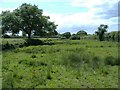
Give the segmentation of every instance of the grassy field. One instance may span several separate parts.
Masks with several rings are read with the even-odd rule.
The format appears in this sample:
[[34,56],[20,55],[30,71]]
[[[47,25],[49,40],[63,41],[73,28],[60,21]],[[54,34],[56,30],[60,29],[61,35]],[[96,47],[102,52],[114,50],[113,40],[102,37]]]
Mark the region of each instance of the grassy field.
[[[118,43],[116,42],[108,42],[104,41],[104,42],[88,40],[67,40],[47,39],[42,39],[42,40],[55,43],[54,45],[45,45],[31,46],[13,49],[14,50],[7,50],[3,51],[2,72],[3,79],[2,83],[2,87],[5,88],[117,88],[118,86]],[[24,42],[24,40],[22,39],[3,39],[3,44],[8,43],[6,42],[13,44],[20,44]]]

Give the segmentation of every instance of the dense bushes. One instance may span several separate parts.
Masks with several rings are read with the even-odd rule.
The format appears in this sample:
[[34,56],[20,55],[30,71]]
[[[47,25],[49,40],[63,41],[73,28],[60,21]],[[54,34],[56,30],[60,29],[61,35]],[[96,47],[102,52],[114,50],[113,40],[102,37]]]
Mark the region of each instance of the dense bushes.
[[101,67],[104,65],[111,65],[112,66],[119,65],[118,58],[116,58],[112,56],[107,56],[104,58],[102,58],[91,53],[89,53],[85,50],[81,50],[79,49],[78,53],[76,50],[76,52],[73,50],[70,51],[69,49],[69,52],[64,52],[64,54],[63,54],[61,59],[62,59],[64,65],[70,66],[73,67],[77,67],[77,68],[85,65],[86,64],[90,67],[94,69]]
[[70,40],[80,40],[80,36],[75,34],[73,34],[72,36],[71,34]]
[[108,65],[114,66],[115,65],[119,65],[119,57],[116,58],[112,56],[107,56],[105,59],[105,64]]
[[2,50],[10,50],[18,48],[23,48],[21,47],[27,46],[23,43],[16,44],[18,43],[14,44],[12,44],[7,41],[7,42],[2,44]]
[[[107,41],[114,41],[119,42],[120,40],[120,31],[112,31],[114,32],[105,33],[104,36],[104,40]],[[94,40],[98,40],[100,39],[96,36],[98,35],[92,34],[94,35],[88,35],[83,38],[85,39]]]
[[8,35],[6,34],[2,37],[5,38],[12,38]]
[[114,32],[106,33],[105,36],[105,40],[110,41],[118,41],[119,43],[120,39],[120,31],[112,31]]
[[[2,45],[2,50],[7,50],[11,49],[20,48],[27,46],[31,46],[44,45],[54,45],[54,43],[53,42],[49,40],[43,41],[39,39],[27,39],[23,40],[23,42],[19,42],[19,41],[16,43],[14,43],[14,39],[12,44],[7,41],[7,42],[2,43],[2,44],[1,47]],[[18,40],[19,40],[19,39],[18,38]]]
[[7,43],[3,45],[2,43],[2,50],[13,49],[15,49],[15,46],[13,44],[9,44],[7,41]]
[[27,42],[23,43],[27,46],[32,45],[43,45],[44,44],[43,41],[42,41],[38,39],[26,39],[25,41]]
[[13,44],[11,44],[7,41],[6,43],[2,44],[2,50],[6,50],[18,48],[21,48],[25,46],[36,45],[43,45],[44,44],[41,40],[35,39],[26,39],[24,43],[21,43],[17,44],[19,43]]

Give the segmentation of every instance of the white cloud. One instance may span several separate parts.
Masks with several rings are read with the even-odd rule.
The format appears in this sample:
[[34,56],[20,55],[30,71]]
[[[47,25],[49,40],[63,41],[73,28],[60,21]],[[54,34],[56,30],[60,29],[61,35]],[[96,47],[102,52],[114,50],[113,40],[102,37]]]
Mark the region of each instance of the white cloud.
[[82,7],[93,8],[98,5],[102,5],[106,3],[107,5],[111,6],[112,3],[112,5],[119,2],[119,0],[71,0],[70,4],[72,5],[70,6],[77,7]]
[[119,0],[83,0],[85,1],[81,0],[71,0],[71,2],[69,4],[73,7],[84,7],[88,9],[88,10],[94,14],[102,14],[100,15],[105,14],[109,17],[117,16],[118,14],[117,15],[118,9],[118,4]]
[[[51,21],[55,21],[55,23],[59,25],[57,30],[59,31],[57,32],[63,32],[61,33],[68,31],[75,32],[81,29],[85,29],[88,33],[94,33],[97,28],[100,24],[106,24],[110,26],[110,28],[113,24],[117,24],[117,17],[115,17],[108,19],[101,18],[101,16],[94,15],[94,13],[92,13],[89,11],[90,12],[78,13],[77,13],[69,15],[55,14],[57,13],[50,14],[46,12],[43,14],[48,15],[51,17]],[[111,29],[108,31],[111,31],[112,27]]]
[[101,4],[100,0],[71,0],[71,3],[70,4],[74,7],[85,7],[90,8],[94,6],[95,5],[100,5]]
[[[43,12],[44,15],[46,15],[50,16],[51,19],[49,20],[56,22],[54,23],[58,24],[58,26],[57,30],[62,33],[68,31],[75,32],[81,29],[85,29],[88,33],[94,33],[97,28],[100,24],[105,24],[109,25],[109,31],[111,31],[113,29],[117,29],[117,23],[118,23],[117,19],[119,19],[113,15],[114,16],[110,16],[114,13],[117,12],[116,9],[113,11],[112,10],[112,14],[108,14],[108,11],[112,9],[114,5],[119,1],[117,0],[71,0],[69,3],[68,0],[65,2],[67,2],[73,7],[84,7],[88,8],[88,12],[76,13],[75,13],[68,15],[64,15],[61,13],[62,14],[55,13],[51,13]],[[40,2],[40,1],[42,2],[43,0],[18,0],[20,1],[14,0],[1,0],[5,2],[11,1],[9,2],[26,2],[28,1],[28,3],[33,1],[34,2]],[[12,12],[13,8],[0,8],[0,12],[2,10],[11,10]],[[57,1],[59,0],[46,0],[46,2]],[[102,18],[104,17],[108,17],[109,15],[109,18]],[[100,13],[102,12],[102,14],[98,14]],[[114,7],[114,9],[115,8],[117,7]],[[60,0],[62,1],[64,0]],[[115,24],[116,26],[114,26]]]
[[[70,31],[74,32],[74,30],[79,29],[77,30],[84,28],[82,29],[86,29],[88,32],[89,33],[94,33],[94,31],[98,29],[96,28],[101,24],[105,24],[109,25],[109,31],[116,30],[117,30],[117,23],[118,23],[117,18],[118,20],[117,15],[117,2],[120,0],[110,0],[112,1],[108,0],[71,0],[70,5],[73,7],[83,7],[88,8],[88,12],[77,13],[65,16],[61,14],[62,15],[52,14],[50,15],[53,20],[59,25],[58,30],[58,31],[63,32]],[[115,24],[116,26],[114,26]],[[66,29],[68,30],[65,30]]]

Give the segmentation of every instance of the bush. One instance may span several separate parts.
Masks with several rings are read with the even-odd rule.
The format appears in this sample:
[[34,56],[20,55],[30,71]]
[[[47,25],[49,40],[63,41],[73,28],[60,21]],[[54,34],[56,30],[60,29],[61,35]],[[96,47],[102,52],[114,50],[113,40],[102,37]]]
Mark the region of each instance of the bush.
[[2,50],[15,49],[15,46],[13,44],[9,44],[8,41],[6,44],[2,45]]
[[34,45],[43,45],[44,44],[43,41],[42,41],[38,39],[26,39],[24,44],[27,46]]
[[68,38],[65,37],[60,37],[61,40],[66,39]]
[[20,45],[19,43],[19,48],[21,48],[25,46],[25,45],[21,43]]
[[5,38],[12,38],[8,35],[6,34],[2,37]]
[[120,65],[120,60],[119,62],[120,58],[120,57],[116,57],[118,58],[115,58],[114,63],[114,65]]
[[90,55],[85,51],[82,50],[78,52],[77,53],[72,51],[73,52],[69,52],[62,55],[62,59],[64,64],[67,65],[69,65],[73,67],[79,67],[83,65],[84,64],[90,64],[91,62],[91,55]]
[[82,60],[80,55],[76,53],[65,53],[67,54],[63,54],[62,58],[63,62],[65,65],[69,65],[73,67],[80,66],[82,64]]
[[81,40],[79,39],[81,38],[76,35],[72,35],[70,38],[70,40]]
[[115,65],[115,58],[112,56],[107,56],[105,59],[105,64],[108,65],[113,65],[111,66]]

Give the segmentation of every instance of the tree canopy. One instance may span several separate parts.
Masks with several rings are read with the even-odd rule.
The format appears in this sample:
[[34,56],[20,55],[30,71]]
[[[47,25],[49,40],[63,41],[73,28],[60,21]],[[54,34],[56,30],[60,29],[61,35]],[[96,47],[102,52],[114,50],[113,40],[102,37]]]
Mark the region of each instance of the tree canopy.
[[2,34],[3,34],[9,31],[10,32],[13,34],[15,33],[19,33],[21,31],[25,34],[23,35],[27,34],[29,39],[30,37],[31,39],[31,36],[32,34],[41,36],[45,35],[49,35],[47,34],[52,35],[57,34],[57,31],[55,30],[57,27],[54,22],[49,21],[50,17],[48,16],[44,16],[43,14],[43,10],[38,8],[38,6],[34,5],[32,5],[24,3],[25,4],[23,4],[18,8],[13,11],[14,12],[6,11],[2,12]]
[[85,30],[81,30],[77,32],[77,36],[78,35],[82,36],[87,35],[87,32],[83,31]]
[[62,34],[62,36],[68,39],[70,38],[71,34],[70,32],[66,32]]
[[98,28],[98,31],[94,32],[99,36],[99,40],[101,41],[104,41],[104,36],[105,32],[107,32],[108,25],[101,24]]

